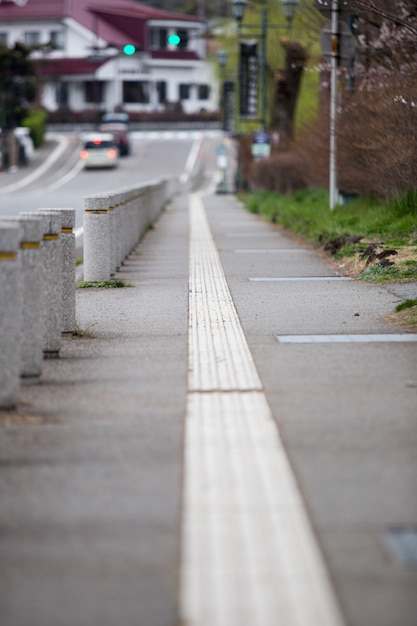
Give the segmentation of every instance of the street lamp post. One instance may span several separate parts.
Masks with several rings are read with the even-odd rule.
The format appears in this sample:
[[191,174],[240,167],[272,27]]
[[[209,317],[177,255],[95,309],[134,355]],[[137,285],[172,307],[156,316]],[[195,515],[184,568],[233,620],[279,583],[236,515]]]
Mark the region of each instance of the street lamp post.
[[281,0],[282,9],[287,22],[289,32],[291,29],[292,21],[293,21],[298,4],[299,0]]
[[220,70],[220,79],[221,77],[220,83],[221,87],[220,88],[220,101],[222,113],[222,117],[223,129],[225,126],[226,121],[225,102],[225,73],[227,62],[227,52],[222,49],[217,51],[217,57],[218,63]]

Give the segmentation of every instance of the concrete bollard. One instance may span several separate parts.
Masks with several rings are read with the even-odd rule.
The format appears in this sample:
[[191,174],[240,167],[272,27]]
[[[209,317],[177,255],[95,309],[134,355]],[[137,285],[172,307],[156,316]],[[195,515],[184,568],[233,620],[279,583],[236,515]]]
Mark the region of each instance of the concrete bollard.
[[44,316],[43,306],[44,298],[44,271],[41,250],[41,242],[43,238],[44,230],[43,219],[35,214],[23,214],[5,219],[20,226],[21,230],[20,255],[21,267],[22,302],[21,337],[21,365],[20,374],[24,383],[38,382],[42,370],[43,352]]
[[123,245],[122,250],[122,257],[121,261],[123,265],[123,263],[128,253],[129,248],[130,234],[129,208],[129,195],[130,195],[128,191],[123,191],[122,194],[123,225],[123,229],[122,242]]
[[76,217],[74,208],[62,208],[58,209],[62,216],[62,224],[60,237],[61,241],[62,275],[62,334],[74,334],[76,327],[76,271],[75,248],[75,236],[73,232]]
[[1,303],[0,326],[0,408],[12,408],[16,406],[19,396],[20,369],[21,363],[21,296],[22,298],[20,261],[18,250],[21,237],[21,230],[19,225],[0,221],[0,295]]
[[167,199],[168,186],[165,180],[156,180],[149,184],[127,188],[104,194],[95,194],[84,198],[84,280],[93,282],[106,281],[120,268],[126,258],[130,254],[146,231],[147,227],[158,217]]
[[114,249],[112,249],[112,253],[114,253],[114,266],[116,271],[119,271],[122,261],[122,245],[121,241],[122,233],[122,208],[121,204],[120,193],[115,192],[110,194],[110,208],[112,209],[114,216],[114,239],[113,241]]
[[84,198],[84,280],[90,282],[109,281],[111,270],[110,265],[111,261],[110,248],[110,234],[108,214],[109,204],[109,198],[98,194]]
[[62,325],[62,284],[61,269],[62,265],[61,244],[60,237],[62,225],[62,216],[58,210],[44,209],[39,209],[37,213],[45,218],[43,240],[41,246],[45,277],[44,318],[45,322],[44,329],[44,341],[43,350],[45,358],[57,358],[62,345],[61,333]]
[[117,264],[116,259],[116,254],[117,244],[116,240],[117,236],[116,225],[116,218],[113,194],[107,194],[109,207],[108,208],[109,233],[110,243],[110,275],[114,276],[116,269]]

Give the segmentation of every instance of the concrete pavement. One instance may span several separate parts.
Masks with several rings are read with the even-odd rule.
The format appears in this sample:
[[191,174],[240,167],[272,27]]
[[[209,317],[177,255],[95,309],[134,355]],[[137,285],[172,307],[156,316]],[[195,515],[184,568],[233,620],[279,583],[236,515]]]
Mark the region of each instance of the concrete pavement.
[[[1,413],[0,612],[3,626],[131,626],[200,625],[205,621],[180,622],[181,572],[183,505],[185,419],[189,394],[189,198],[185,195],[175,199],[116,276],[132,285],[126,289],[77,290],[78,337],[66,338],[59,359],[46,361],[40,385],[23,387],[17,411]],[[416,285],[386,287],[341,280],[333,268],[308,247],[245,211],[233,197],[208,194],[201,198],[230,292],[274,422],[278,429],[301,495],[344,623],[355,626],[415,626],[417,569],[403,562],[389,542],[389,530],[414,529],[417,521],[417,465],[415,451],[417,428],[417,347],[406,334],[400,343],[366,341],[366,337],[381,333],[387,338],[404,332],[384,319],[404,297],[413,297]],[[283,625],[319,623],[297,614],[307,597],[295,577],[292,598]],[[236,556],[236,570],[227,578],[235,592],[233,626],[243,626],[240,561]],[[256,601],[265,606],[264,588],[272,586],[278,598],[281,585],[271,573],[256,582]],[[323,335],[364,336],[362,343],[317,341]],[[279,624],[280,615],[271,615],[269,621],[252,619],[249,626]],[[210,598],[217,581],[204,581],[203,595]],[[303,343],[284,342],[283,337],[305,336]],[[216,543],[220,559],[226,548]],[[221,615],[212,626],[225,622]]]

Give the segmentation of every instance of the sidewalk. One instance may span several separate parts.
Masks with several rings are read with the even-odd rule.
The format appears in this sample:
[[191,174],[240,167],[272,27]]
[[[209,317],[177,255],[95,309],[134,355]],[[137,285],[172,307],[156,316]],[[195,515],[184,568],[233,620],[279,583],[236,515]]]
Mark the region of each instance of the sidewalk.
[[[64,339],[59,360],[46,360],[40,385],[23,387],[18,411],[0,414],[2,471],[0,529],[1,590],[0,610],[2,626],[174,626],[178,625],[183,505],[185,415],[187,410],[189,279],[189,198],[184,195],[175,199],[116,276],[132,286],[121,289],[77,289],[78,337]],[[273,227],[243,210],[233,196],[204,197],[205,210],[236,307],[266,395],[301,489],[347,624],[354,626],[411,626],[417,612],[415,570],[402,567],[389,554],[382,537],[391,524],[416,523],[416,462],[413,450],[417,412],[416,343],[333,346],[280,344],[276,335],[332,333],[402,333],[383,319],[414,285],[382,287],[337,280],[337,274],[309,248],[304,249]],[[279,616],[257,622],[248,615],[227,626],[276,626]],[[216,581],[208,581],[202,595],[210,599]],[[231,598],[236,606],[244,597]],[[296,624],[289,618],[282,626]]]

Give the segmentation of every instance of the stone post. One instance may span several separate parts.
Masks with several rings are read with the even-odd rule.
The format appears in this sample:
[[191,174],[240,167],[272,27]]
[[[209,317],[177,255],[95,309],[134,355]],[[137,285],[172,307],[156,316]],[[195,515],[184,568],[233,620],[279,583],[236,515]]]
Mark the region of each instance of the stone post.
[[44,337],[44,344],[43,349],[45,358],[57,358],[62,345],[61,333],[62,329],[62,264],[61,243],[60,239],[62,224],[62,215],[58,210],[44,209],[39,209],[37,213],[45,218],[44,234],[41,248],[44,267],[45,277],[44,320],[45,318]]
[[41,242],[43,238],[44,230],[43,219],[34,213],[21,213],[18,217],[3,218],[10,223],[19,224],[21,231],[20,252],[22,296],[21,345],[21,365],[20,374],[24,383],[38,382],[42,370],[43,354],[44,320],[44,271],[41,250]]
[[18,251],[21,234],[20,225],[0,221],[0,299],[1,303],[0,326],[0,408],[13,408],[18,403],[21,359],[21,272]]
[[60,237],[61,241],[62,267],[62,333],[67,334],[74,334],[76,326],[76,284],[75,236],[73,232],[76,217],[74,208],[61,208],[58,209],[62,216],[62,224]]
[[110,264],[110,235],[108,210],[109,208],[109,198],[98,194],[84,198],[84,280],[90,282],[109,281],[111,271]]

